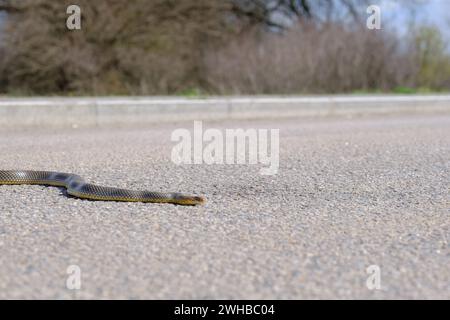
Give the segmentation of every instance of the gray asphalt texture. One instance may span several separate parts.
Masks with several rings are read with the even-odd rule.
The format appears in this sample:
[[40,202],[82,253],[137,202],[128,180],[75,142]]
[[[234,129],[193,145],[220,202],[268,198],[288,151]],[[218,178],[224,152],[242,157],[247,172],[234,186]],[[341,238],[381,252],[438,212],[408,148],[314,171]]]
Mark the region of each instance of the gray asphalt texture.
[[[328,298],[349,299],[450,298],[450,115],[394,116],[349,119],[337,118],[214,122],[204,123],[204,127],[224,128],[280,128],[280,169],[276,176],[259,175],[260,165],[176,165],[171,162],[171,132],[178,127],[192,129],[194,123],[161,124],[135,128],[0,130],[0,168],[64,171],[79,174],[88,181],[109,186],[160,191],[177,191],[205,195],[209,201],[204,207],[187,207],[164,204],[95,202],[66,197],[63,189],[38,186],[0,186],[0,298],[112,299],[307,299]],[[81,290],[69,290],[66,286],[68,265],[78,265],[81,270]],[[369,290],[366,284],[370,264],[380,266],[381,290]]]

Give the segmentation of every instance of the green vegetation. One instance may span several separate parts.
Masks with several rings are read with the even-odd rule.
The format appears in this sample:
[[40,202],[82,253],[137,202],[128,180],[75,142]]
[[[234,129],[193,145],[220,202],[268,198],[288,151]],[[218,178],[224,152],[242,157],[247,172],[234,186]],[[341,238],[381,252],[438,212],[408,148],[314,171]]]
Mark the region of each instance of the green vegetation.
[[404,94],[412,94],[417,93],[417,89],[415,88],[399,86],[393,89],[393,93]]
[[184,90],[177,94],[185,97],[194,98],[198,98],[204,96],[204,95],[200,89],[198,88],[191,88]]

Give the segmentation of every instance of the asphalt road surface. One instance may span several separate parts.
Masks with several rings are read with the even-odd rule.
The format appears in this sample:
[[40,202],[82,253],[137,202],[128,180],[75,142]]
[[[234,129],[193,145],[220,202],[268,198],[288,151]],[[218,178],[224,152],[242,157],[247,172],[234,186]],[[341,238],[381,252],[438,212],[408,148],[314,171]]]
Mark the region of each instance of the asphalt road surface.
[[[343,118],[213,122],[204,123],[204,128],[253,128],[280,129],[280,167],[277,175],[265,176],[259,173],[261,165],[175,165],[171,160],[171,134],[175,128],[192,129],[193,123],[162,124],[131,128],[0,130],[0,169],[49,170],[77,173],[89,181],[104,185],[160,191],[170,190],[205,195],[209,201],[204,207],[187,207],[163,204],[96,202],[67,197],[63,189],[38,186],[0,186],[0,298],[28,298],[75,299],[98,298],[214,299],[385,298],[427,298],[450,299],[450,114],[421,116],[394,116],[348,119]],[[79,272],[81,282],[72,282]]]

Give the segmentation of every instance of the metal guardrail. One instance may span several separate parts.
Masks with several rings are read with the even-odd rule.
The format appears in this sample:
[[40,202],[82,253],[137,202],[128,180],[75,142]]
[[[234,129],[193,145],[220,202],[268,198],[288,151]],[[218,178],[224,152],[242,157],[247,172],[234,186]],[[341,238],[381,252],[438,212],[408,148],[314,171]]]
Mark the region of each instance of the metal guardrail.
[[188,98],[178,97],[74,97],[0,98],[0,127],[13,127],[34,126],[71,127],[118,125],[129,125],[160,122],[164,121],[209,120],[264,118],[336,116],[348,116],[397,113],[450,113],[450,95],[383,95],[353,96],[338,95],[334,96],[253,96],[231,97]]

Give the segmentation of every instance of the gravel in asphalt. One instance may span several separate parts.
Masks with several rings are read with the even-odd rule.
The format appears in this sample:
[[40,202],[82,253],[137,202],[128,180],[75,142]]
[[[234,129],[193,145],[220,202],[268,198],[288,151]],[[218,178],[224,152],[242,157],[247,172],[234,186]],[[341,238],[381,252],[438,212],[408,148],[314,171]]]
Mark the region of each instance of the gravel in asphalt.
[[[390,298],[427,298],[450,299],[450,115],[392,116],[348,119],[338,118],[211,122],[204,123],[204,128],[280,128],[280,166],[277,176],[264,176],[259,173],[260,165],[175,165],[171,160],[171,134],[176,127],[192,129],[193,123],[158,124],[131,128],[0,130],[0,168],[62,171],[76,173],[91,182],[111,186],[159,191],[177,191],[205,195],[209,200],[203,207],[187,207],[163,204],[96,202],[67,197],[63,189],[39,186],[0,186],[0,298],[86,299],[91,298],[209,299]],[[78,265],[81,271],[81,290],[69,290],[66,286],[69,265]],[[370,265],[379,265],[381,290],[369,290],[366,284]]]

